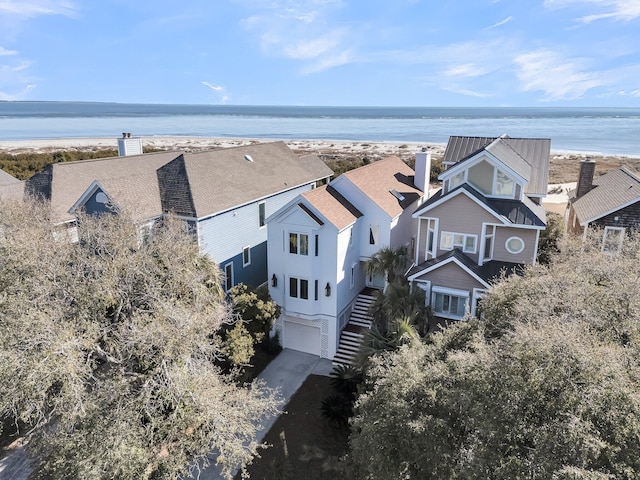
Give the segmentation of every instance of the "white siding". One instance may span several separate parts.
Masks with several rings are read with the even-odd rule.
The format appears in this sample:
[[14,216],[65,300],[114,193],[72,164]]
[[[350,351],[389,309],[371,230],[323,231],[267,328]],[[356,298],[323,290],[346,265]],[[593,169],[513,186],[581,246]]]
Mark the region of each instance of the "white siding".
[[231,258],[241,253],[243,248],[248,245],[253,247],[267,241],[267,226],[259,227],[259,202],[265,201],[267,217],[285,205],[299,194],[311,189],[312,185],[308,184],[264,199],[201,221],[198,228],[200,239],[201,250],[219,263]]

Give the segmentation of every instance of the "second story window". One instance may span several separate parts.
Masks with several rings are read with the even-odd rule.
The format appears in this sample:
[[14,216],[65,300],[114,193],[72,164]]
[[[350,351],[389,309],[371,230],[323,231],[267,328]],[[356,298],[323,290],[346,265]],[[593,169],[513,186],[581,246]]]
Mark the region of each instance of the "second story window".
[[308,234],[295,233],[291,232],[289,234],[289,253],[294,254],[303,255],[308,256],[309,243]]
[[369,242],[372,245],[377,245],[378,243],[379,230],[378,225],[370,225],[370,229]]
[[261,202],[258,204],[259,210],[259,227],[261,227],[265,226],[266,212],[266,206],[265,202]]

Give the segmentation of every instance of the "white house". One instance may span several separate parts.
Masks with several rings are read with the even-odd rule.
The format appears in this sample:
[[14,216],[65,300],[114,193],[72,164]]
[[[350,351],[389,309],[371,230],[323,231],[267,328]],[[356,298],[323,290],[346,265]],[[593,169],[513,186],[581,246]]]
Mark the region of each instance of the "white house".
[[405,244],[410,250],[415,243],[411,216],[422,200],[428,185],[431,155],[424,152],[417,156],[416,169],[418,175],[398,157],[390,157],[343,174],[329,184],[298,196],[267,219],[268,231],[268,261],[269,291],[274,300],[283,311],[275,326],[284,347],[302,351],[341,361],[349,361],[339,350],[343,331],[349,332],[349,321],[357,323],[366,311],[366,289],[383,287],[383,281],[366,276],[366,263],[373,254],[385,247],[396,248]]

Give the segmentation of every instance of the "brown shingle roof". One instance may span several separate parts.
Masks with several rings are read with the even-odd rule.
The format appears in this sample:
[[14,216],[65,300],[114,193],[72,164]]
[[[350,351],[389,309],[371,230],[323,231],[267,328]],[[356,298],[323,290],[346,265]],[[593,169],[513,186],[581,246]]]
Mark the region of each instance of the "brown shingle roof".
[[583,225],[621,208],[626,205],[640,200],[640,178],[624,166],[616,170],[613,170],[599,177],[595,178],[593,183],[595,187],[590,191],[577,199],[571,199],[571,202],[581,224]]
[[356,221],[363,214],[338,192],[334,188],[329,185],[320,187],[302,194],[301,196],[319,213],[330,223],[336,227],[340,231]]
[[[399,157],[392,156],[384,159],[342,174],[355,185],[369,198],[391,217],[395,218],[422,196],[423,192],[414,185],[414,171],[403,161]],[[405,200],[401,200],[391,192],[395,191],[403,196]]]
[[20,183],[20,180],[12,176],[4,171],[0,169],[0,187],[13,184]]

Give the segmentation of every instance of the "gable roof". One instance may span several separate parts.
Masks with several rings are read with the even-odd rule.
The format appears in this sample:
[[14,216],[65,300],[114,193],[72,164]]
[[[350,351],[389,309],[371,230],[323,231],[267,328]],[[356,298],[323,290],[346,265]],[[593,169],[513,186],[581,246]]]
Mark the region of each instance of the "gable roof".
[[406,163],[396,156],[391,156],[362,167],[346,172],[342,174],[373,202],[392,218],[396,217],[425,194],[414,185],[415,172]]
[[498,261],[493,260],[479,265],[457,248],[437,257],[428,260],[411,268],[407,274],[408,280],[414,280],[423,275],[450,263],[454,263],[485,285],[489,289],[491,281],[499,276],[503,271],[508,275],[522,272],[523,265],[518,263]]
[[334,188],[330,185],[326,185],[306,192],[301,195],[308,203],[330,223],[340,231],[353,223],[363,215],[358,209],[354,206]]
[[0,186],[4,186],[13,184],[20,183],[20,180],[7,173],[1,169],[0,170]]
[[579,198],[572,198],[570,201],[579,220],[581,225],[585,225],[590,222],[616,211],[628,205],[640,200],[640,178],[635,174],[625,167],[611,171],[593,180],[594,188]]
[[431,197],[423,204],[417,208],[413,216],[416,217],[425,212],[444,202],[455,195],[466,194],[474,199],[494,215],[499,218],[506,224],[526,226],[542,227],[546,226],[546,213],[543,207],[534,203],[525,196],[522,201],[507,199],[501,199],[487,198],[467,184],[463,184],[443,195],[436,194]]
[[118,206],[129,211],[135,220],[152,218],[163,214],[156,170],[180,154],[175,152],[162,152],[149,154],[108,158],[73,162],[67,162],[50,165],[26,181],[26,194],[50,201],[55,220],[62,222],[76,218],[68,211],[96,180]]
[[162,201],[164,210],[173,211],[182,215],[202,218],[309,183],[328,177],[334,172],[316,155],[297,156],[283,141],[278,142],[266,143],[194,153],[184,153],[159,170],[158,174],[161,179]]
[[512,138],[506,135],[498,137],[477,137],[455,136],[450,137],[445,150],[443,161],[446,165],[452,165],[472,158],[480,151],[485,150],[492,154],[529,182],[524,192],[530,195],[546,195],[547,191],[551,139],[540,138]]
[[119,207],[129,210],[135,220],[154,218],[169,210],[181,215],[199,218],[217,213],[286,190],[330,176],[332,172],[318,156],[312,155],[298,158],[282,141],[196,153],[186,153],[175,151],[53,164],[31,177],[26,184],[26,193],[50,201],[56,220],[63,222],[74,219],[69,210],[96,180]]

